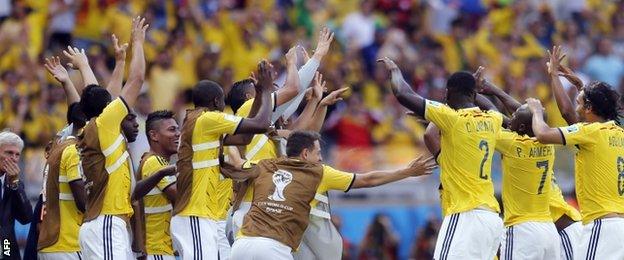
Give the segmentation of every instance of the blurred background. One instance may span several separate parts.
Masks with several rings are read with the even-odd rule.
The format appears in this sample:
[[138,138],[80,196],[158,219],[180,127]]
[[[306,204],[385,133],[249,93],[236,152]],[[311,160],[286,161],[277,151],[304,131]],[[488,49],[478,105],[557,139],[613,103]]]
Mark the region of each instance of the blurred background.
[[[261,59],[271,60],[278,73],[277,82],[283,82],[285,75],[283,54],[296,43],[312,52],[318,32],[325,25],[336,33],[336,39],[320,68],[332,89],[348,86],[352,89],[345,100],[331,108],[323,131],[325,159],[339,169],[357,172],[402,166],[425,150],[422,140],[424,124],[405,115],[406,111],[390,93],[386,71],[375,64],[377,58],[386,56],[395,60],[414,89],[430,99],[444,100],[446,77],[457,70],[475,70],[479,65],[486,66],[486,76],[516,98],[537,97],[545,104],[550,125],[565,125],[551,96],[545,68],[545,50],[556,44],[564,46],[569,66],[581,75],[583,81],[602,80],[621,91],[624,72],[624,1],[610,0],[252,0],[0,0],[0,129],[9,128],[20,133],[26,143],[21,164],[29,196],[34,202],[41,190],[44,161],[43,147],[64,124],[66,107],[63,90],[46,72],[42,65],[43,58],[59,54],[68,44],[87,49],[90,63],[101,83],[107,83],[115,62],[110,35],[114,32],[122,42],[129,42],[132,16],[145,15],[150,26],[146,39],[147,79],[135,108],[142,130],[147,113],[157,109],[172,109],[180,115],[189,105],[189,90],[200,78],[218,81],[227,91],[233,82],[247,78]],[[411,179],[374,189],[331,194],[334,219],[344,237],[346,259],[431,259],[441,218],[437,188],[440,180],[437,175]],[[558,149],[556,170],[557,180],[570,202],[574,204],[573,153],[564,149]],[[500,193],[500,160],[496,159],[493,170],[496,192]],[[25,240],[27,227],[18,225],[18,233]],[[79,74],[73,71],[74,84],[81,84]],[[564,80],[565,87],[574,95],[574,89]]]

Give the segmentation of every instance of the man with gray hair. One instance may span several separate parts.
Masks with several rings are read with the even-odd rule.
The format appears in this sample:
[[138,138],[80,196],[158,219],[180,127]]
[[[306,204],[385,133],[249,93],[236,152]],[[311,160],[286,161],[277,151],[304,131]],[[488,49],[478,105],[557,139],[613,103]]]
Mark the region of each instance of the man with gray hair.
[[0,134],[0,240],[2,243],[2,250],[0,258],[5,259],[20,259],[20,254],[19,249],[14,231],[14,223],[16,219],[22,224],[31,223],[32,209],[24,190],[24,186],[19,179],[20,168],[19,170],[18,163],[24,144],[21,138],[14,133],[7,131],[2,131]]

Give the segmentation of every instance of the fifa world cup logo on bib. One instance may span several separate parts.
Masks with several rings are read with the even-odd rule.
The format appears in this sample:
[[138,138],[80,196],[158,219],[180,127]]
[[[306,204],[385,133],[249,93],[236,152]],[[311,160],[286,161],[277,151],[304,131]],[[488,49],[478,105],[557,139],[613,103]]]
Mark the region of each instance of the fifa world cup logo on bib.
[[287,171],[281,170],[279,170],[273,173],[273,182],[275,185],[275,189],[273,193],[273,194],[268,197],[270,200],[277,201],[285,201],[286,199],[284,195],[284,188],[291,183],[293,178],[291,173]]

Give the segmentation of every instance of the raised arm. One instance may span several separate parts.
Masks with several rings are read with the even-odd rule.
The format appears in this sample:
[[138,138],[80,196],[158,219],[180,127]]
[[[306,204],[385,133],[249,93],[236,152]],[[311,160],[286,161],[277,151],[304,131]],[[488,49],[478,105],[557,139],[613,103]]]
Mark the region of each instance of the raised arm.
[[318,71],[315,76],[314,82],[314,86],[310,89],[308,89],[309,94],[309,98],[307,98],[307,102],[302,112],[296,120],[291,124],[287,127],[291,130],[303,130],[308,128],[308,126],[312,124],[312,120],[316,109],[322,97],[325,87],[326,83],[323,79],[323,76]]
[[241,122],[235,134],[253,134],[264,133],[268,131],[270,124],[270,120],[272,107],[271,96],[271,90],[273,86],[272,71],[269,64],[265,59],[258,64],[258,83],[256,86],[256,101],[261,102],[258,114],[253,117],[244,119]]
[[54,56],[56,57],[46,58],[44,66],[47,70],[55,79],[61,83],[65,92],[67,99],[67,104],[68,106],[76,102],[80,102],[80,97],[72,81],[71,80],[67,71],[61,64],[59,56]]
[[170,165],[161,169],[147,178],[143,179],[135,184],[136,186],[132,195],[132,201],[138,200],[138,199],[142,198],[150,192],[161,180],[167,176],[171,176],[176,174],[176,165]]
[[[576,77],[572,71],[566,67],[561,67],[560,62],[565,56],[562,51],[560,46],[553,46],[552,52],[548,50],[549,61],[547,66],[551,84],[551,89],[554,94],[555,99],[562,116],[566,121],[570,125],[577,123],[579,121],[573,104],[563,87],[559,77],[560,76],[559,71],[561,70],[563,76],[569,79],[574,79]],[[571,83],[578,87],[578,82],[571,80]],[[582,87],[582,82],[580,82],[580,87]]]
[[306,60],[305,64],[299,69],[298,74],[300,81],[299,88],[297,96],[283,104],[278,106],[272,116],[271,120],[273,123],[277,121],[279,117],[288,118],[296,111],[304,97],[305,91],[311,83],[316,72],[323,58],[327,53],[334,37],[333,33],[326,27],[321,30],[319,36],[319,40],[315,51],[311,59],[303,47],[301,49]]
[[124,43],[120,47],[118,39],[114,33],[111,37],[112,39],[115,55],[115,66],[108,84],[106,88],[109,92],[113,98],[117,97],[120,95],[122,87],[125,68],[126,51],[128,47],[128,43]]
[[544,108],[539,100],[532,98],[528,98],[527,103],[529,108],[532,113],[532,128],[536,138],[540,143],[549,144],[564,144],[563,134],[559,129],[550,127],[545,123],[543,115]]
[[391,83],[392,91],[395,96],[401,105],[409,109],[419,116],[424,117],[426,100],[422,96],[418,95],[404,79],[402,74],[398,66],[390,59],[386,57],[377,61],[384,64],[391,74]]
[[79,70],[83,81],[83,85],[77,89],[77,93],[81,94],[84,88],[89,85],[98,85],[98,83],[94,73],[89,65],[88,59],[84,49],[79,50],[79,49],[74,47],[68,46],[68,50],[64,50],[63,53],[69,60],[69,63],[66,65],[70,68]]
[[150,24],[145,24],[145,18],[138,17],[133,19],[132,24],[133,24],[132,33],[132,57],[130,65],[129,77],[121,92],[121,95],[129,107],[133,107],[139,94],[141,86],[142,86],[145,79],[145,61],[143,45],[144,44],[146,31]]
[[367,173],[355,175],[355,179],[351,188],[361,188],[374,187],[393,182],[401,180],[406,178],[431,174],[433,170],[437,167],[433,157],[428,157],[420,156],[409,164],[407,168],[391,171],[372,171]]
[[298,94],[299,90],[300,80],[296,64],[297,57],[296,52],[298,46],[294,46],[285,55],[286,59],[287,71],[287,75],[285,85],[284,87],[277,90],[276,105],[280,105],[285,103],[293,98]]

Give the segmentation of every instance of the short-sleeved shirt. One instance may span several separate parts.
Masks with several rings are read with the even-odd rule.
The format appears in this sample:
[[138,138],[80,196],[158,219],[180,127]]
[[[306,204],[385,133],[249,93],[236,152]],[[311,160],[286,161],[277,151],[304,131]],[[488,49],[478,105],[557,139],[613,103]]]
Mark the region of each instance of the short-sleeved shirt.
[[70,182],[82,179],[82,171],[80,165],[80,160],[76,145],[70,145],[63,150],[61,157],[59,172],[59,198],[60,222],[60,227],[58,239],[56,243],[40,251],[45,253],[64,252],[75,252],[80,251],[80,247],[78,239],[78,235],[82,222],[83,214],[78,209],[75,203],[71,189],[69,185]]
[[583,222],[585,224],[610,213],[624,213],[624,130],[613,121],[601,123],[581,123],[559,128],[564,140],[564,145],[574,146],[578,148],[575,161],[575,179],[576,191]]
[[549,209],[551,186],[551,181],[555,156],[553,145],[542,144],[535,139],[525,135],[520,135],[514,132],[503,129],[500,132],[496,145],[496,150],[500,152],[502,156],[502,166],[503,170],[502,187],[502,196],[504,211],[504,222],[505,226],[510,226],[530,221],[535,222],[552,222]]
[[494,190],[490,175],[492,159],[497,137],[501,127],[503,119],[500,113],[493,111],[482,111],[478,108],[471,108],[455,110],[446,105],[427,99],[425,106],[425,118],[435,124],[441,131],[441,151],[437,159],[441,169],[441,182],[443,187],[446,210],[445,214],[452,214],[466,211],[481,207],[487,207],[498,212],[500,209],[497,201],[494,196]]
[[121,131],[121,124],[126,115],[130,112],[123,98],[119,97],[114,100],[106,106],[102,113],[95,120],[97,127],[100,146],[101,150],[106,158],[105,163],[106,171],[109,175],[107,187],[105,192],[101,215],[131,215],[133,212],[131,205],[130,195],[132,182],[131,177],[132,172],[129,153],[127,149],[127,142]]
[[[170,226],[172,204],[164,193],[166,189],[177,182],[175,176],[166,176],[158,182],[157,186],[152,189],[143,199],[145,210],[146,248],[148,255],[173,255],[173,249],[169,226]],[[143,180],[147,178],[169,165],[169,163],[165,158],[155,155],[146,158],[141,171]]]
[[566,215],[570,218],[575,221],[580,221],[582,217],[581,216],[579,211],[575,208],[566,202],[564,198],[561,190],[557,184],[555,175],[553,173],[552,180],[550,196],[550,207],[549,207],[551,214],[551,218],[554,223],[556,221],[564,215]]
[[221,174],[218,162],[220,140],[223,135],[235,133],[242,119],[241,117],[236,116],[216,111],[207,111],[197,118],[193,132],[192,142],[193,146],[193,170],[192,189],[188,204],[179,214],[182,216],[195,216],[209,218],[215,220],[221,220],[225,218],[229,205],[231,199],[231,195],[223,194],[221,186],[224,180]]

